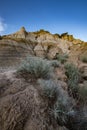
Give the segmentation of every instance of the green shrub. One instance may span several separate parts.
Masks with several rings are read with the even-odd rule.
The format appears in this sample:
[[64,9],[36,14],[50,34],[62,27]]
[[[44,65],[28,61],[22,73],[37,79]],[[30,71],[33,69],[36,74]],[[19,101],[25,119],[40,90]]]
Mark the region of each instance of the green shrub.
[[50,76],[51,67],[47,62],[47,61],[37,57],[28,57],[28,59],[27,57],[25,61],[23,61],[23,62],[20,67],[19,66],[18,72],[29,74],[36,78],[49,78]]
[[48,110],[47,108],[48,114],[49,114],[51,119],[59,125],[62,126],[68,122],[68,119],[71,114],[72,114],[73,117],[74,113],[74,110],[72,110],[72,107],[74,103],[71,99],[67,94],[58,83],[58,82],[51,80],[53,79],[47,80],[45,80],[39,79],[38,82],[40,86],[39,90],[41,90],[40,93],[41,97],[43,97],[48,103]]
[[51,108],[51,113],[56,121],[57,121],[58,124],[62,126],[65,124],[66,124],[67,121],[70,114],[72,113],[73,115],[74,111],[72,108],[74,102],[73,101],[62,88],[58,91],[60,91],[56,102],[55,103],[52,109]]
[[61,64],[59,64],[61,63],[56,60],[50,60],[52,61],[48,61],[49,65],[51,65],[53,67],[60,67]]
[[56,100],[58,95],[58,84],[51,80],[51,79],[49,80],[40,80],[38,81],[42,89],[42,91],[41,96],[45,97],[47,99],[52,100],[50,101],[55,100]]
[[67,112],[66,108],[61,101],[57,101],[55,105],[54,106],[54,107],[51,112],[54,118],[57,122],[59,125],[63,126],[67,121],[68,116],[67,118],[68,114],[67,116],[68,110]]
[[70,91],[72,92],[73,96],[77,96],[76,95],[78,91],[78,83],[80,78],[80,74],[78,69],[75,65],[71,63],[72,64],[66,64],[65,67],[66,70],[65,73],[67,75],[68,79],[68,86]]
[[66,54],[57,54],[56,58],[58,58],[56,59],[62,63],[65,63],[67,61],[68,55]]

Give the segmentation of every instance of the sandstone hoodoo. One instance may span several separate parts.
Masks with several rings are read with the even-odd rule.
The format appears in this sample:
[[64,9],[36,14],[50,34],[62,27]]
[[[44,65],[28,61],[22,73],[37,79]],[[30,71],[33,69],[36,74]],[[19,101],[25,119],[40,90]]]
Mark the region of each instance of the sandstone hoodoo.
[[59,130],[87,130],[87,42],[84,42],[79,39],[75,39],[72,35],[67,34],[69,33],[64,33],[60,35],[58,34],[52,34],[49,32],[42,29],[36,32],[27,32],[25,28],[21,26],[20,30],[15,33],[8,35],[0,36],[0,130]]

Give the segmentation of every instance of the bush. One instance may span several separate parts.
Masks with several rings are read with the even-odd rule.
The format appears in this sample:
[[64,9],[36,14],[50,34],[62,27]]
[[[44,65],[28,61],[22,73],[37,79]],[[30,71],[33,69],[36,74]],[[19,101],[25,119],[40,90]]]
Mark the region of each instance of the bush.
[[62,63],[65,63],[67,61],[68,55],[66,54],[57,54],[56,58],[58,58],[56,59]]
[[74,101],[72,100],[71,99],[68,95],[57,82],[52,80],[53,79],[47,80],[45,80],[39,79],[38,82],[40,85],[41,90],[40,94],[42,98],[43,97],[48,103],[48,108],[47,110],[50,117],[50,121],[51,120],[61,126],[65,126],[63,125],[67,124],[69,117],[71,117],[72,115],[72,118],[74,114],[75,116],[75,113],[72,107],[74,105]]
[[51,67],[47,62],[47,61],[37,57],[28,57],[28,59],[27,57],[25,61],[23,61],[23,62],[20,67],[19,66],[18,72],[29,74],[36,78],[49,78],[50,76]]
[[66,64],[65,67],[66,70],[65,74],[66,74],[68,78],[68,82],[69,90],[71,90],[72,93],[74,97],[75,97],[78,91],[78,83],[80,78],[80,74],[78,68],[73,64]]
[[51,80],[51,79],[49,80],[40,80],[38,81],[42,89],[42,91],[41,96],[45,97],[47,99],[52,100],[50,101],[55,100],[56,100],[58,95],[58,84]]
[[56,67],[60,67],[61,64],[59,64],[61,63],[56,60],[50,60],[52,61],[48,61],[49,65],[55,68]]
[[57,101],[56,104],[55,104],[53,109],[52,112],[54,118],[57,122],[59,125],[63,126],[67,121],[67,120],[68,116],[67,118],[68,114],[67,116],[68,111],[67,111],[65,106],[63,105],[61,101]]
[[74,103],[73,100],[69,97],[65,91],[61,91],[60,89],[60,93],[58,97],[56,102],[51,110],[51,114],[57,122],[59,125],[64,126],[62,125],[66,124],[67,120],[68,122],[68,117],[72,114],[73,116],[74,112],[74,109],[73,111],[72,107]]
[[50,32],[43,29],[39,29],[41,30],[34,32],[34,34],[38,34],[37,35],[49,33],[50,35]]

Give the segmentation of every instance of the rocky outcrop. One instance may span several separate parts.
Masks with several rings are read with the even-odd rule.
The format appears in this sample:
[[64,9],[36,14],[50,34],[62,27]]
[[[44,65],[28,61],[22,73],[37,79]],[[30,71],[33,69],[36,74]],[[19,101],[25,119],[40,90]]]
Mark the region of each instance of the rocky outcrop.
[[20,38],[21,38],[25,39],[27,34],[27,33],[24,27],[21,27],[19,31],[11,35],[11,37]]
[[[56,54],[61,53],[68,54],[69,56],[69,60],[72,62],[77,61],[75,62],[77,65],[79,64],[78,59],[80,62],[80,60],[79,56],[84,52],[82,51],[87,51],[87,44],[79,40],[74,39],[72,35],[67,35],[69,34],[65,33],[60,36],[57,34],[54,35],[46,31],[42,30],[35,32],[27,32],[23,26],[19,31],[10,35],[2,36],[0,42],[0,66],[7,65],[5,66],[10,65],[15,66],[15,63],[19,64],[21,60],[22,60],[28,55],[33,55],[41,57],[50,59],[54,59],[56,56]],[[69,40],[72,39],[74,40]]]
[[5,36],[4,35],[0,41],[0,66],[6,65],[7,66],[12,65],[10,66],[15,66],[17,62],[18,65],[22,59],[23,60],[27,55],[34,55],[46,58],[46,57],[50,59],[54,59],[57,53],[61,52],[68,53],[69,53],[69,45],[71,45],[71,43],[67,41],[63,42],[63,40],[56,38],[51,34],[49,33],[44,33],[43,35],[41,34],[38,35],[37,33],[30,33],[26,32],[25,28],[23,26],[19,31],[13,34]]
[[33,42],[31,46],[31,42],[27,43],[29,44],[22,42],[24,41],[17,41],[10,39],[4,39],[0,41],[0,67],[2,67],[15,66],[16,68],[16,64],[17,66],[20,62],[22,60],[28,55],[34,55],[33,48],[32,50]]

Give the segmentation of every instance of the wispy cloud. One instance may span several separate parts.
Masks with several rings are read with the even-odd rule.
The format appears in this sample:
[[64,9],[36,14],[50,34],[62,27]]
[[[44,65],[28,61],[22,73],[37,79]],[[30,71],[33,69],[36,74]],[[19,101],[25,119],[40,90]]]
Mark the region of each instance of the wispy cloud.
[[6,29],[7,25],[4,20],[4,19],[0,17],[0,35],[3,34],[3,33]]

